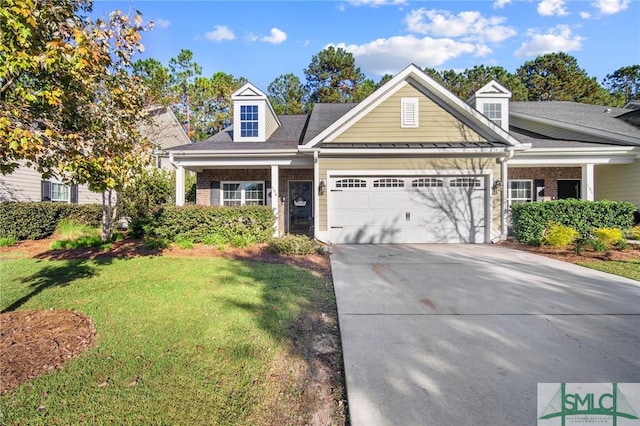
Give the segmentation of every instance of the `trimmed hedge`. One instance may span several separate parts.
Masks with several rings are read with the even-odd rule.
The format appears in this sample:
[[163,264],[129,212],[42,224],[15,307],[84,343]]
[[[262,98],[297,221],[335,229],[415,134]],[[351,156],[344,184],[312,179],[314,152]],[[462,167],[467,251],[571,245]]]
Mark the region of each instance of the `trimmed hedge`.
[[53,234],[60,220],[67,218],[97,228],[101,223],[101,204],[76,204],[45,202],[1,202],[0,207],[0,237],[14,237],[20,240],[30,239],[34,240],[46,238]]
[[512,212],[514,238],[518,241],[533,245],[540,245],[543,241],[543,231],[552,223],[570,227],[578,231],[583,238],[590,236],[594,228],[608,228],[629,229],[633,225],[634,213],[637,209],[633,203],[613,201],[591,201],[570,199],[542,202],[518,203],[511,206]]
[[241,238],[259,243],[268,241],[273,235],[274,230],[273,226],[276,219],[273,211],[270,207],[262,206],[218,207],[188,205],[182,207],[166,206],[155,213],[152,217],[139,221],[135,221],[132,225],[132,233],[136,236],[146,236],[174,241],[177,237],[200,243],[215,236],[224,241],[231,242]]

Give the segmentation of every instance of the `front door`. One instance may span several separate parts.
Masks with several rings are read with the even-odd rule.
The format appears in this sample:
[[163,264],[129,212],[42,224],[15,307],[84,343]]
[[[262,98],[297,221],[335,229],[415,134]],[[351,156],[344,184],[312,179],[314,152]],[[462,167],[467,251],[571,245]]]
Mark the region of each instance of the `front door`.
[[558,188],[558,199],[570,199],[568,198],[580,199],[581,185],[581,180],[557,180]]
[[312,237],[313,213],[312,203],[313,197],[311,181],[289,181],[289,233],[294,234],[304,234]]

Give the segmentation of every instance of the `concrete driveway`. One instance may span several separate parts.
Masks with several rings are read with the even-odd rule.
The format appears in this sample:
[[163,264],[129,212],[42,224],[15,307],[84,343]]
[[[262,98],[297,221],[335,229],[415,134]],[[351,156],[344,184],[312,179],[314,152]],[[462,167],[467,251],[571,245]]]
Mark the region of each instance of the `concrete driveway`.
[[630,280],[528,253],[490,245],[453,245],[340,245],[332,247],[331,262],[341,329],[350,417],[352,426],[398,425],[535,425],[537,417],[537,383],[640,382],[640,282]]

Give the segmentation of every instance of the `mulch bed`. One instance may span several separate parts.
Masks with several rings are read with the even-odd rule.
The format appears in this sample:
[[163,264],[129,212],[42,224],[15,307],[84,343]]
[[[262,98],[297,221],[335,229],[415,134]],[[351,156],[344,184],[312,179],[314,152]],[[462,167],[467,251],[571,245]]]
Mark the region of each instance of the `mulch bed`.
[[559,248],[543,246],[532,246],[514,241],[510,240],[497,242],[497,245],[514,249],[526,251],[571,263],[577,263],[604,260],[611,261],[620,261],[636,259],[640,259],[640,244],[629,244],[627,249],[623,250],[616,249],[612,249],[605,251],[595,251],[590,247],[586,247],[577,254],[572,247],[563,248]]
[[0,394],[8,391],[29,380],[54,369],[60,369],[66,361],[78,355],[95,344],[96,330],[92,321],[89,317],[81,313],[64,310],[48,310],[44,311],[13,311],[0,314]]

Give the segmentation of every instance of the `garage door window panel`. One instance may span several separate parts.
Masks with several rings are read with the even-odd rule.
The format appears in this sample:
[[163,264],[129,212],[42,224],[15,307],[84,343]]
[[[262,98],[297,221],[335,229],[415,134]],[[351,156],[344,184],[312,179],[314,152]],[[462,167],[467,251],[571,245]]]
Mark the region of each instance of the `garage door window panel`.
[[367,184],[368,183],[364,180],[360,179],[346,178],[348,179],[342,179],[337,181],[335,185],[336,188],[366,188]]
[[412,188],[434,187],[442,187],[443,185],[443,181],[442,179],[434,178],[421,178],[417,179],[412,180]]
[[390,178],[384,178],[382,179],[378,179],[374,180],[373,185],[374,188],[402,188],[405,186],[404,181],[400,179]]
[[481,181],[481,180],[477,178],[464,177],[460,177],[458,178],[452,178],[450,181],[450,187],[478,187],[478,188],[482,186]]

